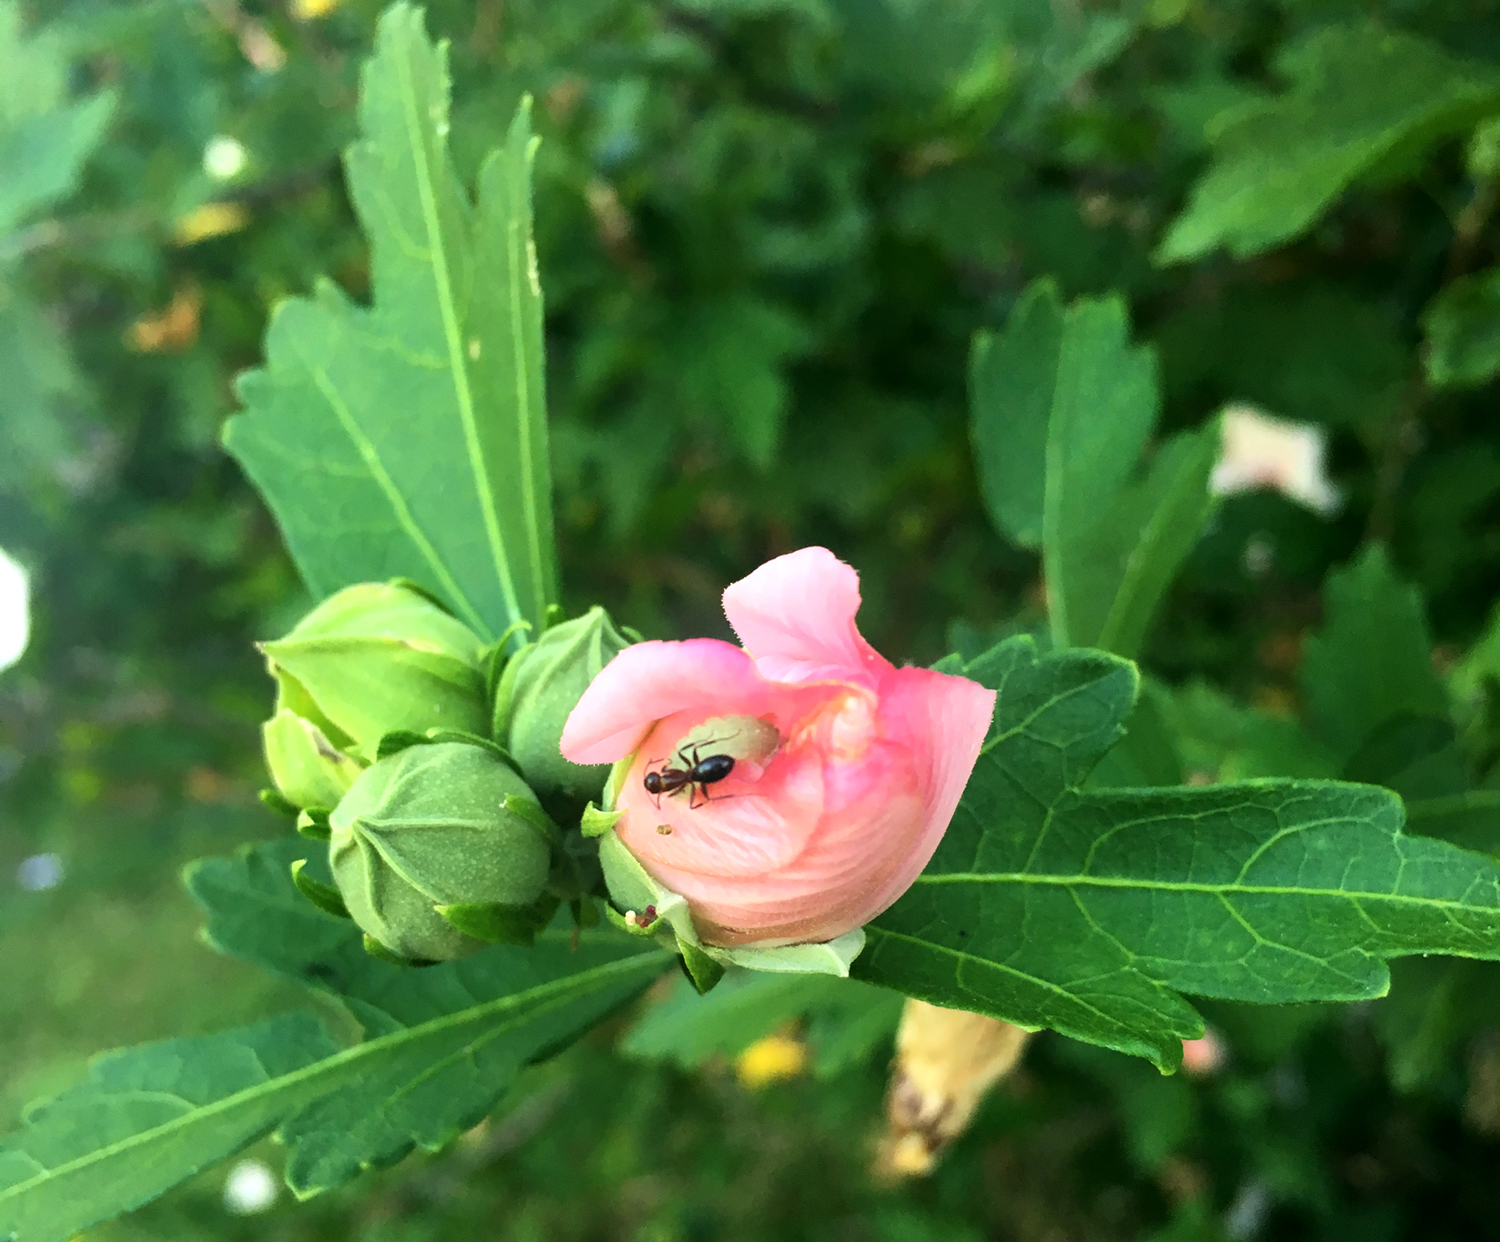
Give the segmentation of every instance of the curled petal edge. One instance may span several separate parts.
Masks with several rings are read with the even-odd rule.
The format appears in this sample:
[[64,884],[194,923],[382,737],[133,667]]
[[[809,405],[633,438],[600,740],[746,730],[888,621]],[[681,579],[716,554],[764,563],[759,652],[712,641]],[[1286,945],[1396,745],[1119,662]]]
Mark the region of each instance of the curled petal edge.
[[[631,913],[617,922],[636,934],[653,935],[663,946],[682,955],[698,991],[705,992],[715,985],[728,967],[772,972],[821,974],[848,977],[850,965],[866,945],[864,928],[857,928],[829,942],[764,948],[751,945],[728,949],[703,944],[696,933],[686,899],[662,886],[643,868],[612,829],[600,836],[600,860],[612,902]],[[640,916],[650,908],[655,916],[643,924]]]

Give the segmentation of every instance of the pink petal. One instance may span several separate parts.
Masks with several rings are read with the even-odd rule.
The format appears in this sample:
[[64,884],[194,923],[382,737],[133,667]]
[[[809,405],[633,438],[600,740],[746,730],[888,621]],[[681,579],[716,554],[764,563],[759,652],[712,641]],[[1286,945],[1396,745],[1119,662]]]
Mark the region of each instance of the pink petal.
[[847,680],[860,673],[889,667],[859,634],[854,621],[860,602],[857,573],[823,547],[809,547],[771,560],[724,590],[723,609],[746,650],[754,656],[763,675],[778,681]]
[[859,921],[865,923],[889,907],[909,887],[931,859],[948,826],[969,779],[992,722],[996,693],[968,679],[908,666],[897,670],[882,685],[881,717],[889,738],[909,743],[925,796],[925,819],[917,839],[897,870],[871,891]]
[[618,654],[595,678],[571,712],[562,734],[559,750],[574,763],[595,764],[616,761],[636,748],[656,721],[683,710],[716,714],[740,709],[737,705],[756,706],[769,691],[746,652],[725,641],[704,638],[681,641],[650,641],[632,645]]

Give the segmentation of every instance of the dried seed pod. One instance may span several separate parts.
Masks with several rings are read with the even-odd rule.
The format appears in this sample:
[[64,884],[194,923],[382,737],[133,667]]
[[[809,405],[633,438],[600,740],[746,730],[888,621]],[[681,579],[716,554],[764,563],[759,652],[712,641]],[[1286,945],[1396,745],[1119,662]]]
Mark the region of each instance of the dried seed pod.
[[887,1100],[888,1129],[876,1158],[876,1174],[888,1179],[927,1175],[940,1155],[965,1129],[986,1092],[1016,1065],[1030,1032],[993,1018],[908,999],[903,1009]]

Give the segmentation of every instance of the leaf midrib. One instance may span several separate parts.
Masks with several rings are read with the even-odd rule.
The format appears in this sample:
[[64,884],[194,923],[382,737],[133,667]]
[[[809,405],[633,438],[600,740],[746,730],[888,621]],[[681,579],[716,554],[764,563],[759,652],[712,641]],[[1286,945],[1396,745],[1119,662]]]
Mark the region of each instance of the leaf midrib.
[[[584,986],[617,975],[626,975],[655,959],[649,954],[637,954],[570,976],[563,987],[553,981],[359,1044],[295,1071],[193,1109],[172,1120],[50,1168],[32,1178],[0,1190],[0,1206],[16,1201],[26,1192],[166,1136],[193,1123],[207,1121],[248,1101],[270,1099],[324,1073],[333,1073],[388,1049],[440,1034],[446,1029],[482,1020],[493,1013],[500,1013],[536,999],[551,1007],[564,1002]],[[503,1023],[486,1033],[485,1040],[496,1038],[513,1028]],[[534,1008],[517,1017],[530,1018],[537,1012]]]
[[939,874],[922,874],[916,878],[916,884],[1011,883],[1070,888],[1087,887],[1194,893],[1218,896],[1248,895],[1299,896],[1341,898],[1353,901],[1370,900],[1432,908],[1449,908],[1474,911],[1493,910],[1494,906],[1476,905],[1459,900],[1362,890],[1270,885],[1247,885],[1229,881],[1216,883],[1181,881],[1140,880],[1131,878],[1081,875],[1040,875],[1012,872],[955,872]]
[[483,633],[488,633],[488,627],[457,582],[446,564],[417,522],[405,498],[386,469],[373,442],[366,435],[325,369],[304,357],[303,362],[319,390],[385,496],[402,528],[412,540],[468,623]]
[[466,451],[474,475],[486,532],[503,594],[512,619],[522,618],[516,587],[502,537],[489,470],[479,440],[471,386],[449,273],[445,241],[437,211],[435,178],[422,137],[422,122],[408,57],[395,57],[402,105],[414,166],[440,311]]

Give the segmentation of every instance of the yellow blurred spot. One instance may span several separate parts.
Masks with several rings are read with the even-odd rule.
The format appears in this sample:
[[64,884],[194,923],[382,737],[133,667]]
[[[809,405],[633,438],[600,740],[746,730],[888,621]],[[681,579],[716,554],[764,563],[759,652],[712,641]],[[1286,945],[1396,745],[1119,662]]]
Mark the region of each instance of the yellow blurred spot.
[[244,205],[236,202],[214,202],[201,205],[178,220],[174,230],[174,240],[178,246],[189,246],[210,238],[234,233],[246,227],[250,219],[250,213]]
[[1281,717],[1294,717],[1297,709],[1297,699],[1290,690],[1277,686],[1262,686],[1251,695],[1252,705],[1269,714]]
[[761,1039],[742,1051],[736,1061],[736,1071],[741,1085],[754,1091],[775,1082],[797,1077],[805,1071],[808,1057],[806,1045],[799,1040],[783,1035],[772,1035]]
[[187,286],[176,291],[169,305],[159,313],[144,315],[134,322],[126,335],[127,346],[138,353],[171,352],[185,349],[195,342],[199,332],[202,294],[195,286]]
[[208,803],[223,801],[231,790],[231,786],[224,776],[205,766],[198,765],[190,769],[186,775],[184,788],[187,795],[193,801]]
[[340,7],[341,0],[292,0],[290,7],[291,14],[295,19],[305,21],[326,17]]

